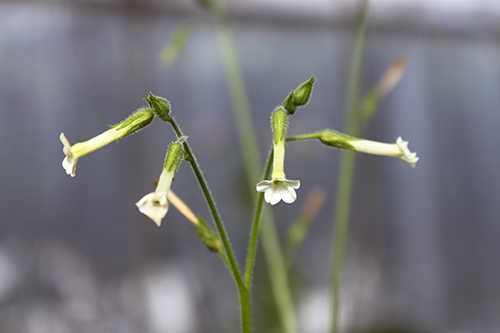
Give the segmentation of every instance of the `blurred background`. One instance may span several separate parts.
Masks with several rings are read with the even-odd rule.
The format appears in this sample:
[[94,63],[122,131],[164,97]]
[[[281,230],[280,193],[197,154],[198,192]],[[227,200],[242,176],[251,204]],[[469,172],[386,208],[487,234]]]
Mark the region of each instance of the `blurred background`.
[[[0,332],[24,332],[166,332],[239,332],[239,306],[236,286],[219,257],[206,249],[181,215],[172,207],[160,228],[136,209],[134,203],[154,188],[153,182],[160,174],[167,145],[176,138],[169,125],[156,119],[147,129],[93,153],[78,161],[77,178],[67,176],[61,166],[63,156],[59,135],[63,131],[71,143],[87,140],[117,123],[142,105],[149,90],[170,100],[175,118],[187,135],[213,193],[241,265],[245,258],[253,209],[246,190],[245,176],[221,61],[206,13],[194,0],[50,0],[44,1],[0,1]],[[500,332],[500,179],[498,175],[500,136],[500,2],[493,0],[372,0],[370,6],[363,86],[365,93],[399,55],[405,57],[409,66],[401,82],[380,106],[364,137],[390,143],[401,135],[420,158],[415,170],[399,159],[361,155],[357,159],[344,280],[341,321],[342,332]],[[256,127],[263,160],[272,140],[269,122],[270,112],[299,84],[314,75],[317,79],[310,103],[290,119],[289,136],[330,128],[341,130],[353,23],[357,0],[226,0]],[[329,258],[337,173],[340,151],[307,141],[288,144],[286,163],[287,176],[302,180],[296,204],[272,207],[282,239],[313,188],[324,189],[327,197],[290,272],[301,332],[324,332],[326,326]],[[253,318],[256,332],[280,332],[270,291],[265,260],[259,252],[256,263]],[[183,163],[171,188],[208,222],[212,219],[188,163]],[[159,55],[178,26],[193,18],[201,21],[177,62],[167,68],[159,64]]]

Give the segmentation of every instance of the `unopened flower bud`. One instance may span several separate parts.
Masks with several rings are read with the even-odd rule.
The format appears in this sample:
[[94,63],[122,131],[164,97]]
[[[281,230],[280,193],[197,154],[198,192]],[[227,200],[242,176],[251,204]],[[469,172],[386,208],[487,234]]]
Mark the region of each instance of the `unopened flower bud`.
[[310,77],[312,78],[305,82],[295,90],[293,94],[293,98],[295,106],[301,106],[306,104],[309,100],[312,91],[313,85],[316,80],[314,77]]
[[144,98],[145,101],[147,101],[153,113],[161,119],[167,122],[170,118],[169,114],[171,109],[169,101],[164,98],[157,96],[154,95],[150,92],[147,98]]
[[297,107],[294,102],[294,92],[293,89],[283,103],[283,106],[288,113],[290,115],[294,114],[296,110]]

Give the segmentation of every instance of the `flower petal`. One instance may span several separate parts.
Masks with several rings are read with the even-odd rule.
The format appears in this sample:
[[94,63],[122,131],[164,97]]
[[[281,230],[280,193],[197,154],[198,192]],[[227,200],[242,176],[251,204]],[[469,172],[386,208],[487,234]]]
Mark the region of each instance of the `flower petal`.
[[[279,188],[280,187],[275,187],[271,193],[271,200],[267,202],[270,203],[272,205],[276,205],[280,200],[281,202],[281,192]],[[267,192],[266,193],[267,195]]]
[[286,184],[295,189],[301,188],[300,187],[300,180],[286,180]]
[[75,174],[76,168],[76,164],[77,160],[68,156],[66,156],[63,161],[62,164],[63,167],[68,175],[71,175],[71,177],[75,177],[76,173]]
[[405,141],[400,137],[399,136],[396,142],[397,144],[400,148],[404,156],[405,157],[401,157],[406,161],[414,168],[416,164],[419,159],[416,155],[418,155],[414,152],[415,153],[410,152],[408,145],[409,141]]
[[[66,138],[64,133],[61,133],[60,136],[60,140],[63,144],[64,148],[71,148],[71,146],[68,139]],[[64,152],[64,149],[63,150]]]
[[256,190],[259,192],[264,192],[268,190],[272,184],[272,182],[270,181],[265,180],[263,181],[262,181],[257,184],[256,185]]
[[271,203],[272,197],[273,199],[274,191],[272,188],[268,188],[265,192],[264,198],[267,203]]
[[146,195],[137,202],[136,205],[140,212],[144,214],[154,221],[159,227],[163,218],[166,214],[168,210],[167,192],[153,192]]
[[292,203],[296,200],[297,196],[295,190],[300,187],[300,180],[289,180],[285,178],[276,178],[270,181],[265,180],[260,182],[256,186],[257,191],[261,192],[265,192],[264,199],[265,197],[266,202],[272,205],[276,205],[278,203],[282,200],[287,203]]
[[289,204],[293,203],[296,199],[297,198],[296,193],[293,187],[289,186],[285,186],[281,191],[281,197],[284,202]]

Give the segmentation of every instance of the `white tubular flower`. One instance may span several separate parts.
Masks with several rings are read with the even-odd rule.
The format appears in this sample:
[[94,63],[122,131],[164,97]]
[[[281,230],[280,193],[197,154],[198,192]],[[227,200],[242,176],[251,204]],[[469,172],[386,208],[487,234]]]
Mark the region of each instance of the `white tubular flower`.
[[173,143],[169,146],[164,166],[155,191],[146,195],[137,202],[136,205],[141,213],[147,216],[155,222],[159,228],[161,225],[162,220],[168,211],[169,204],[167,198],[174,177],[183,155],[182,144],[185,140],[185,137],[181,137],[177,142]]
[[397,157],[402,159],[409,163],[414,168],[419,158],[415,155],[418,155],[414,152],[410,152],[408,145],[408,141],[404,141],[399,136],[395,144],[389,144],[383,143],[367,140],[356,140],[348,141],[357,151],[366,153],[389,156]]
[[326,130],[317,134],[316,134],[321,142],[327,145],[352,150],[356,152],[360,152],[372,154],[390,156],[400,158],[404,160],[414,167],[419,159],[416,153],[410,152],[407,141],[403,141],[401,137],[397,139],[396,143],[392,144],[383,143],[374,141],[355,138],[330,130]]
[[256,186],[256,190],[259,192],[265,192],[264,197],[267,203],[274,205],[282,200],[286,203],[293,203],[297,197],[295,189],[300,187],[300,180],[287,180],[284,171],[285,137],[287,122],[287,116],[285,111],[280,108],[273,113],[274,148],[273,168],[272,179],[259,182]]
[[63,152],[66,156],[63,161],[62,165],[68,175],[75,176],[77,160],[81,157],[102,147],[114,141],[116,141],[148,125],[152,120],[154,116],[153,112],[148,109],[139,109],[125,120],[117,125],[113,126],[108,130],[101,134],[87,141],[75,144],[71,146],[64,133],[60,133],[60,139],[63,145]]

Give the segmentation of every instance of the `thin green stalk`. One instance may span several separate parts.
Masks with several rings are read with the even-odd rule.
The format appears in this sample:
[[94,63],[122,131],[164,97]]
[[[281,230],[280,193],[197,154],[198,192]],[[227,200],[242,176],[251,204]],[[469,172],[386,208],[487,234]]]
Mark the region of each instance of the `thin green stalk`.
[[[248,100],[235,44],[227,18],[218,0],[208,0],[209,7],[216,36],[219,52],[221,56],[232,104],[232,108],[237,128],[246,171],[249,190],[252,198],[258,197],[254,186],[259,180],[261,164],[257,143],[257,138],[252,119]],[[283,254],[279,244],[279,239],[275,230],[274,219],[271,210],[265,210],[263,215],[262,240],[263,250],[269,270],[271,282],[282,326],[285,333],[293,333],[297,332],[290,289],[286,271],[286,267]]]
[[296,141],[310,139],[319,139],[321,133],[319,131],[318,133],[314,133],[301,135],[297,136],[291,137],[286,138],[286,141]]
[[[230,265],[230,269],[236,281],[240,297],[242,324],[242,329],[244,333],[251,333],[250,294],[244,283],[232,249],[228,239],[227,234],[220,218],[219,214],[205,180],[194,155],[186,141],[183,145],[185,152],[186,158],[190,163],[206,199],[210,210],[212,214],[224,247]],[[169,120],[173,128],[179,138],[184,135],[172,117]]]
[[255,185],[261,174],[261,163],[260,156],[257,145],[257,138],[247,96],[236,47],[229,23],[223,9],[218,0],[210,1],[209,7],[215,32],[218,48],[221,58],[225,74],[238,134],[246,170],[248,185],[251,190],[252,198],[256,197]]
[[[255,259],[257,243],[259,227],[263,210],[264,193],[259,193],[258,200],[255,215],[253,221],[248,253],[245,274],[245,283],[246,287],[250,290],[251,282],[252,281],[253,267]],[[264,174],[263,179],[268,179],[270,175],[273,158],[273,150],[271,150],[266,167]]]
[[[348,152],[343,152],[341,156],[341,160],[339,172],[339,182],[335,207],[336,211],[334,219],[335,223],[332,239],[333,241],[331,253],[330,296],[330,326],[328,331],[334,333],[338,332],[340,308],[341,289],[342,281],[344,257],[348,226],[350,202],[352,189],[355,155]],[[354,136],[358,136],[360,105],[359,100],[364,50],[366,35],[367,14],[368,0],[363,0],[359,7],[351,53],[351,61],[349,69],[347,91],[346,96],[345,133]]]
[[231,269],[231,264],[226,253],[224,248],[220,247],[217,251],[228,268]]
[[271,282],[272,290],[280,317],[281,324],[283,332],[292,333],[298,332],[296,319],[293,308],[293,304],[287,274],[287,267],[282,250],[278,241],[278,234],[274,223],[268,223],[274,220],[271,214],[271,210],[264,210],[264,222],[262,225],[261,239],[264,249],[263,253],[266,259],[268,269]]

